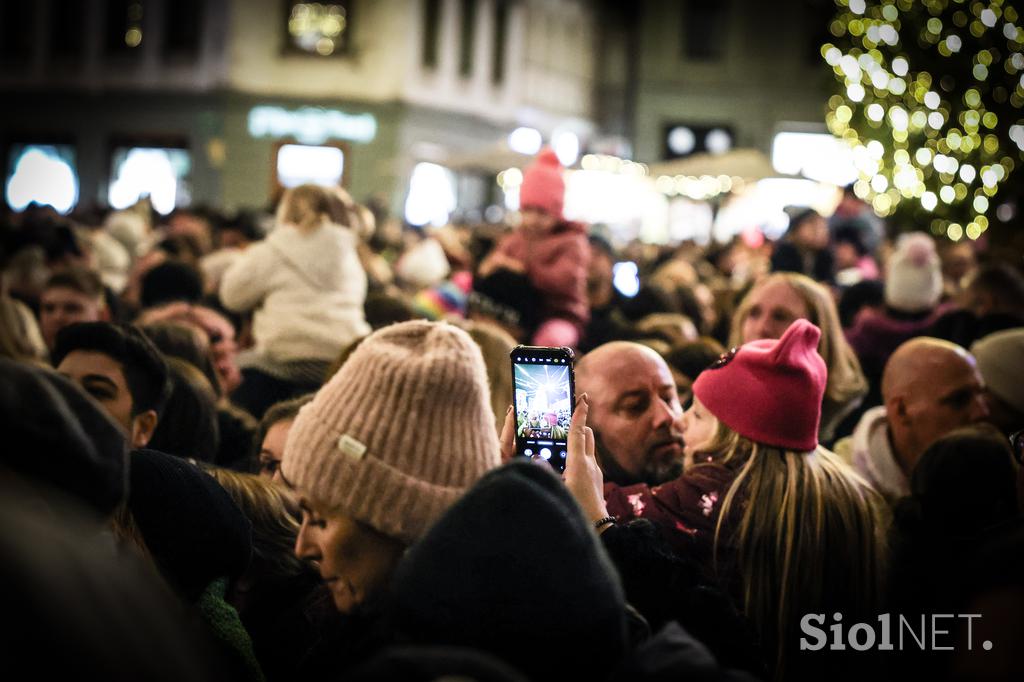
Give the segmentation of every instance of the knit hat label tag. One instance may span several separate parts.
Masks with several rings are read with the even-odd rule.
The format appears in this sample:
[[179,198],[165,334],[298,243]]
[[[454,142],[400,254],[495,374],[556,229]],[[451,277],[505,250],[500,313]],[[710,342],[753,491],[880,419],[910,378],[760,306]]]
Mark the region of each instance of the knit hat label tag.
[[338,441],[338,448],[346,455],[354,459],[361,459],[365,454],[367,447],[363,443],[347,434],[343,434]]

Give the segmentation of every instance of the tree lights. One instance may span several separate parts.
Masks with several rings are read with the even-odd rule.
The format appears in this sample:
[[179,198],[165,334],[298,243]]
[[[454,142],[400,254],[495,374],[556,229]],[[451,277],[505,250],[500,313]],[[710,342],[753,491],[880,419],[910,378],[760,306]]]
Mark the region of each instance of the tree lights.
[[821,56],[834,71],[839,91],[829,99],[826,122],[830,131],[850,144],[859,176],[854,191],[882,216],[890,216],[898,229],[929,229],[954,241],[964,238],[977,239],[989,226],[989,211],[996,211],[997,200],[1024,159],[1024,33],[1017,10],[1005,0],[836,0],[837,13],[829,28],[835,40],[822,46]]

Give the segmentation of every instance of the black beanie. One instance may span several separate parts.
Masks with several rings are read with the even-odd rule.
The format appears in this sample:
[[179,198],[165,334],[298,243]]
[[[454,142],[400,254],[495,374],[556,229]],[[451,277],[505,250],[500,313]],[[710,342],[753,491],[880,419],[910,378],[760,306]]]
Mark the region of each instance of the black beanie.
[[1018,516],[1018,505],[1015,468],[1011,449],[1006,438],[993,428],[985,426],[969,426],[954,430],[934,442],[917,461],[911,479],[911,494],[926,527],[943,536],[976,536],[993,526],[1012,520]]
[[540,322],[541,313],[538,294],[526,275],[503,269],[499,269],[487,277],[474,279],[473,288],[468,299],[468,308],[470,312],[490,317],[505,325],[520,328],[524,337],[532,336]]
[[203,282],[201,274],[195,267],[181,261],[169,260],[154,267],[143,276],[141,283],[140,303],[144,309],[172,302],[183,301],[190,303],[198,303],[203,296]]
[[581,679],[606,676],[622,657],[626,647],[625,601],[619,579],[596,534],[563,484],[548,468],[527,462],[514,462],[488,473],[438,521],[422,540],[411,548],[396,570],[386,610],[391,624],[401,639],[417,644],[468,647],[490,653],[524,673],[531,680]]
[[131,486],[128,505],[149,551],[166,580],[189,601],[195,601],[213,580],[223,577],[234,579],[241,575],[248,566],[252,552],[252,524],[216,480],[189,461],[153,450],[135,450],[131,456]]
[[0,423],[6,443],[0,450],[0,465],[32,482],[42,482],[87,504],[102,516],[107,516],[123,501],[127,490],[128,446],[125,432],[101,407],[74,383],[51,370],[0,358]]

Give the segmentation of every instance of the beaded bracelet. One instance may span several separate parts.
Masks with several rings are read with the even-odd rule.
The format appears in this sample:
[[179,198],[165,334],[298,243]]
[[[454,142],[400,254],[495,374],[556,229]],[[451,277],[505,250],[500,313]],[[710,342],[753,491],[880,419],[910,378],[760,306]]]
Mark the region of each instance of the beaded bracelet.
[[615,524],[618,520],[613,516],[608,516],[600,519],[595,522],[594,525],[595,530],[599,530],[603,527],[610,524]]

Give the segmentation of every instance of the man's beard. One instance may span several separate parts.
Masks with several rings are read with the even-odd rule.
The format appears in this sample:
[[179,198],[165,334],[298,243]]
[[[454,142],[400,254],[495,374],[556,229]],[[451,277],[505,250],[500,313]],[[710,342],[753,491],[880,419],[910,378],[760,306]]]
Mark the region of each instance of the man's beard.
[[594,429],[595,447],[595,455],[604,475],[604,482],[623,486],[628,486],[642,483],[651,486],[659,485],[679,477],[683,471],[683,463],[680,459],[667,464],[661,464],[645,459],[644,468],[639,477],[625,470],[605,445],[599,433]]

